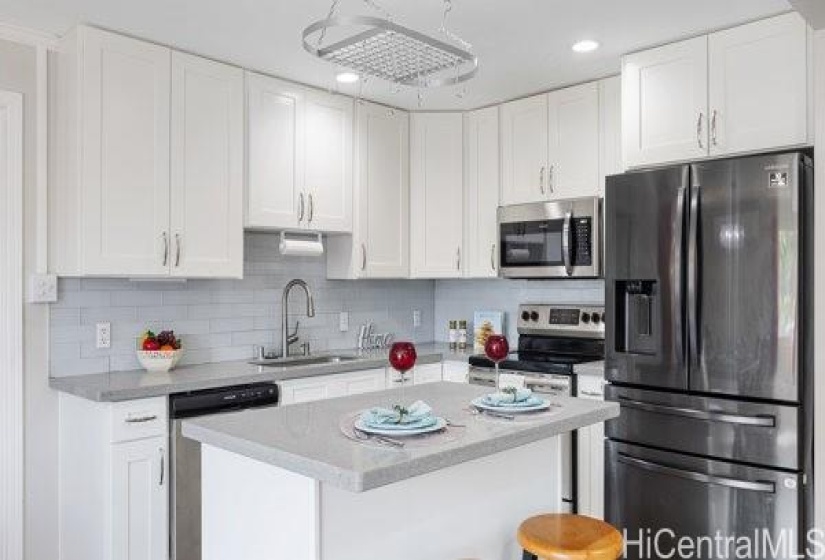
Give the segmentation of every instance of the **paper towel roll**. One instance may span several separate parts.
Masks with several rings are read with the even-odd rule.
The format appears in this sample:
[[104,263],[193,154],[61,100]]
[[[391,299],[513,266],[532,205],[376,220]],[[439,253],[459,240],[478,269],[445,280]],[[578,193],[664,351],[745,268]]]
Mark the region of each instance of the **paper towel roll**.
[[282,235],[279,247],[281,254],[285,256],[321,256],[324,252],[323,244],[320,237],[314,240],[302,239],[288,239]]

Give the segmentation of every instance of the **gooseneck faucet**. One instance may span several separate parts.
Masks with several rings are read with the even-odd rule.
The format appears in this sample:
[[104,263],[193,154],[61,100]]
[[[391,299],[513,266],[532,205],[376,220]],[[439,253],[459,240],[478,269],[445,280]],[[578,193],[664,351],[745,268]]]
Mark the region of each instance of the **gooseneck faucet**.
[[300,323],[297,320],[295,330],[291,335],[289,332],[288,309],[288,299],[291,289],[296,286],[301,287],[305,292],[307,301],[306,314],[310,318],[315,316],[314,299],[307,283],[301,279],[293,279],[285,286],[282,296],[282,358],[289,358],[289,350],[290,346],[299,340],[298,329]]

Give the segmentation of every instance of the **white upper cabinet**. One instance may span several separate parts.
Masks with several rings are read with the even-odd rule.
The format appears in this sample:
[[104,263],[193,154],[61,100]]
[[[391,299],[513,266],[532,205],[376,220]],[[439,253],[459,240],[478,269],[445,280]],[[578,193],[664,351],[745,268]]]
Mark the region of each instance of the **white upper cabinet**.
[[628,167],[639,167],[797,146],[810,143],[809,84],[808,60],[809,30],[803,19],[795,12],[627,56],[623,60],[622,134],[625,163]]
[[599,91],[597,81],[578,86],[551,92],[547,95],[548,103],[548,162],[545,183],[548,198],[553,200],[597,195],[599,179]]
[[622,158],[621,112],[621,76],[615,76],[599,81],[599,124],[600,128],[599,139],[599,176],[598,192],[600,196],[604,196],[604,190],[607,176],[623,173],[624,169]]
[[242,275],[243,127],[243,78],[242,71],[189,55],[174,53],[167,48],[80,25],[60,42],[51,87],[55,88],[53,117],[54,165],[49,201],[51,257],[53,270],[63,276],[190,277],[238,277]]
[[623,60],[622,81],[623,85],[622,108],[623,153],[627,167],[639,167],[668,162],[701,158],[708,154],[707,91],[708,82],[707,65],[707,37],[704,36],[625,56]]
[[804,144],[808,143],[808,55],[807,25],[798,13],[788,14],[712,34],[709,38],[709,84],[710,154],[720,155]]
[[498,276],[497,233],[497,210],[499,203],[500,184],[499,149],[499,116],[497,106],[468,113],[464,116],[465,190],[465,210],[464,214],[465,234],[465,261],[464,272],[466,277],[484,278]]
[[354,211],[353,236],[330,236],[327,241],[327,277],[334,279],[380,278],[405,278],[409,276],[409,235],[410,231],[409,182],[409,113],[360,100],[356,104]]
[[410,187],[411,193],[411,276],[419,278],[453,278],[461,276],[463,261],[462,248],[463,226],[463,116],[459,113],[416,113],[411,116],[411,153],[410,157],[411,175]]
[[244,79],[243,70],[190,55],[174,52],[172,58],[171,165],[171,223],[172,253],[170,257],[172,275],[187,277],[241,277],[243,273],[243,211]]
[[546,200],[548,141],[548,102],[546,94],[502,104],[500,108],[500,124],[502,182],[501,201],[503,205]]
[[293,229],[298,228],[304,187],[303,166],[304,133],[303,102],[304,90],[296,85],[266,76],[247,72],[246,77],[247,103],[247,197],[246,226],[252,228]]
[[304,183],[306,191],[306,226],[312,230],[347,233],[352,231],[352,172],[353,100],[348,97],[308,91],[306,95],[305,112],[304,155]]
[[315,91],[259,74],[247,73],[247,129],[248,139],[246,227],[256,229],[294,230],[299,228],[332,233],[348,233],[352,231],[353,102],[350,98]]

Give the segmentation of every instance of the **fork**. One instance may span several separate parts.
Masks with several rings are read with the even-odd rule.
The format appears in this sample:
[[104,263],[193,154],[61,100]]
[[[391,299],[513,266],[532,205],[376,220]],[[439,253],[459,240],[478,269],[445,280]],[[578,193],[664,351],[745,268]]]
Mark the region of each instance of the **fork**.
[[384,436],[368,433],[353,427],[353,433],[358,441],[368,441],[372,440],[377,442],[399,448],[403,448],[405,444],[402,441]]

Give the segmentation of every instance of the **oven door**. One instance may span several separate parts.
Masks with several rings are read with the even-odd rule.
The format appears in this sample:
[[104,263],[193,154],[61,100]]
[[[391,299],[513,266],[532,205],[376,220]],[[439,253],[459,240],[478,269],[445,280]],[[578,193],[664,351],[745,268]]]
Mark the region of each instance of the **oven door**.
[[[788,547],[776,554],[761,549],[752,551],[752,555],[736,556],[733,550],[710,556],[706,550],[692,558],[802,558],[793,554],[800,551],[804,524],[800,523],[803,486],[802,476],[798,473],[770,469],[635,446],[608,440],[606,446],[606,521],[626,533],[626,560],[638,560],[652,558],[680,558],[679,553],[670,554],[679,539],[685,536],[698,545],[700,536],[712,540],[719,534],[721,539],[728,537],[744,537],[753,541],[757,534],[762,547],[764,533],[768,533],[774,544],[783,538]],[[647,544],[655,541],[658,533],[661,548],[657,551],[648,549]]]
[[498,214],[499,224],[500,269],[502,276],[513,278],[543,278],[598,277],[600,273],[600,205],[598,197],[548,203],[536,203],[501,207]]

